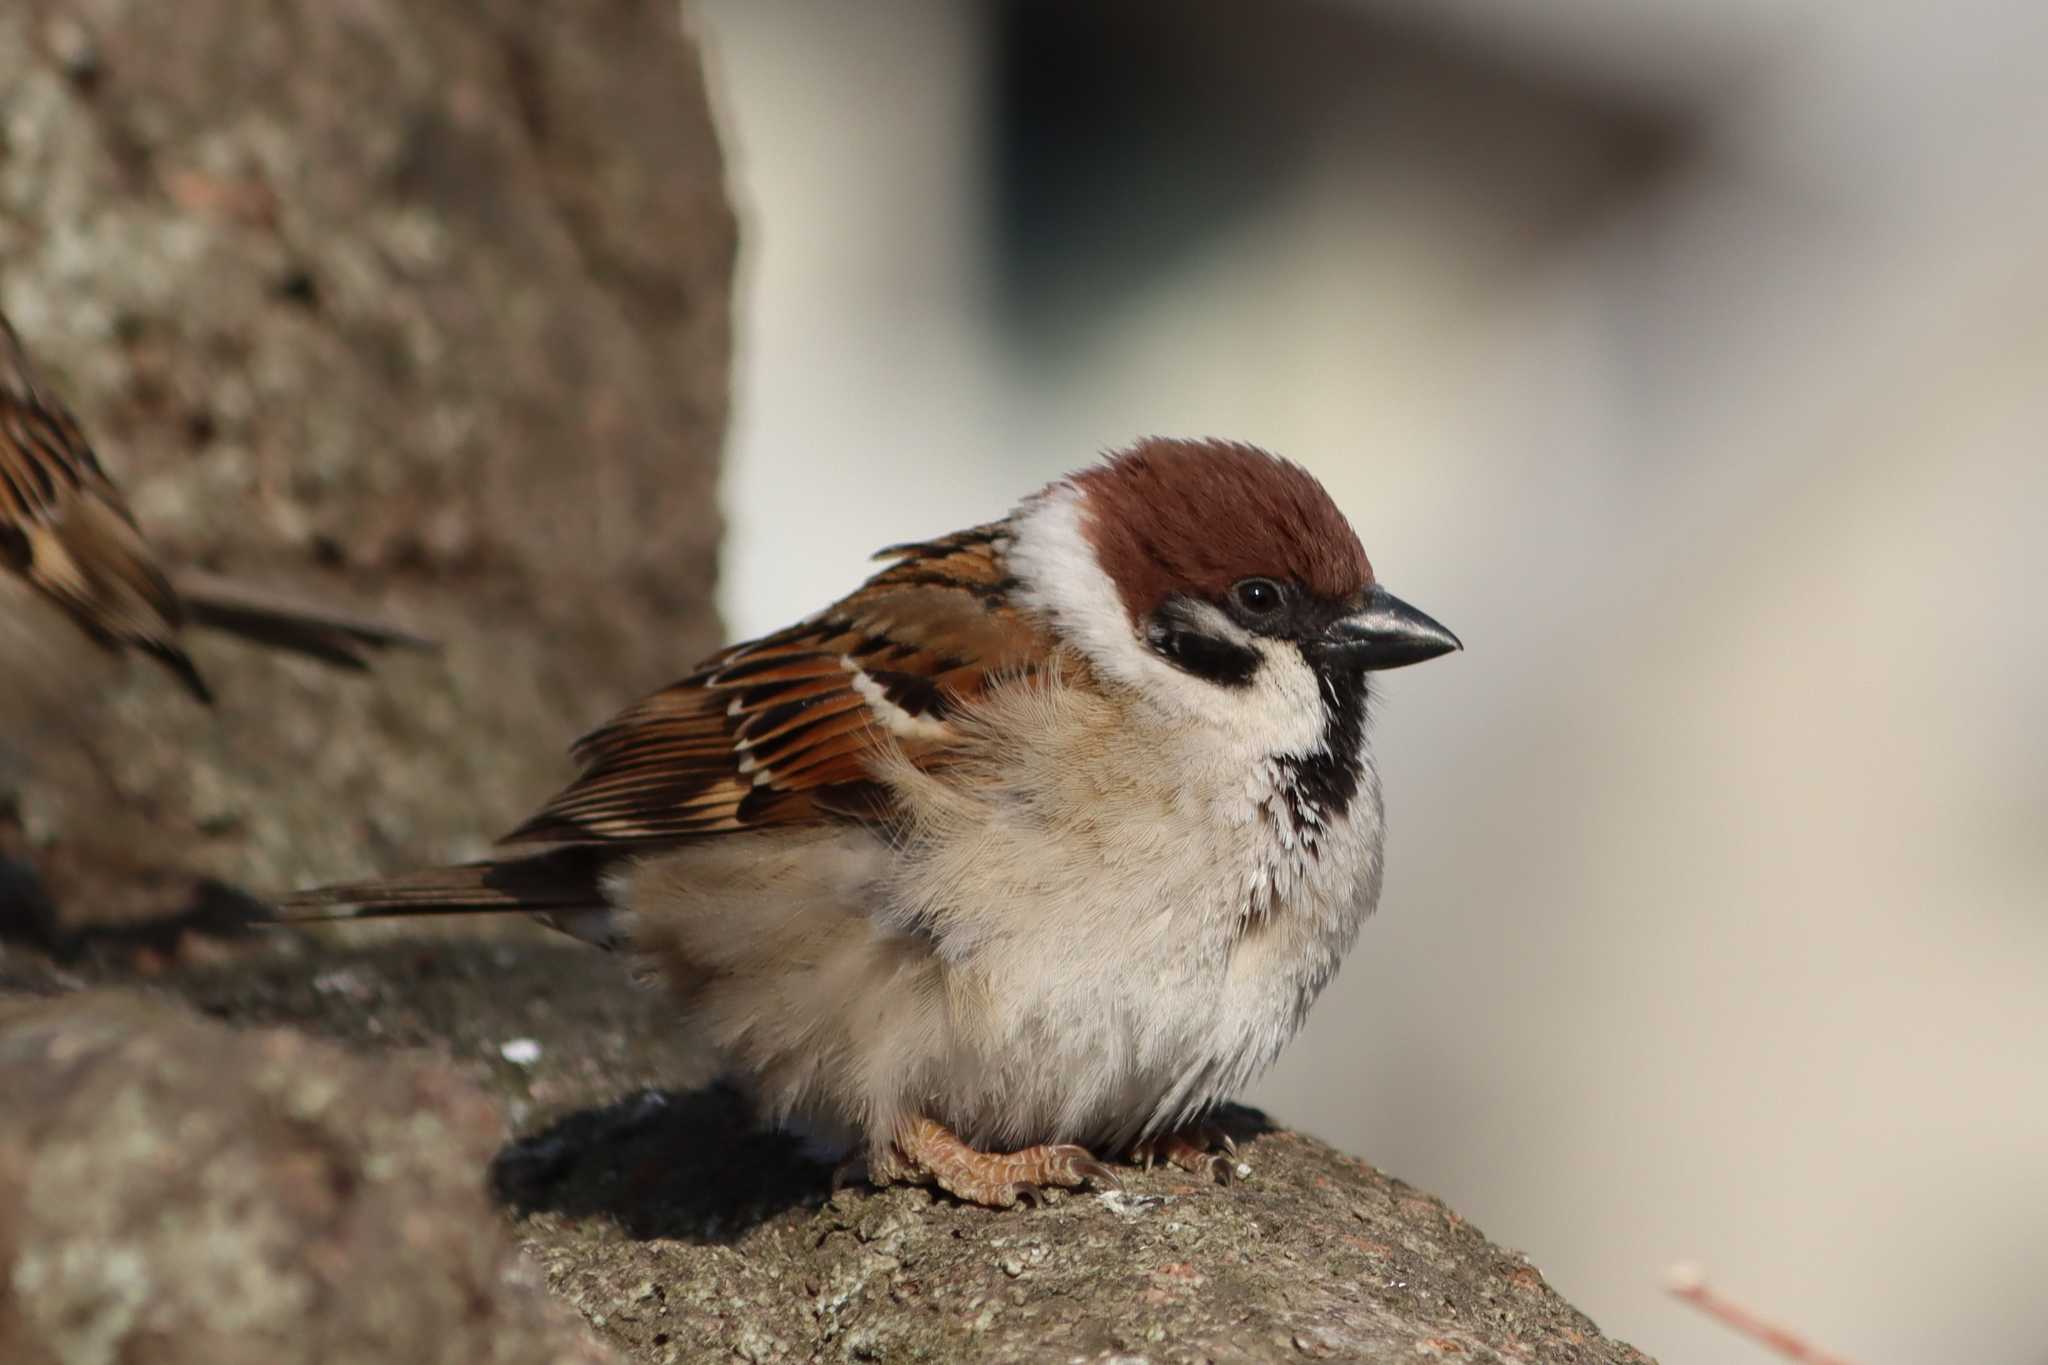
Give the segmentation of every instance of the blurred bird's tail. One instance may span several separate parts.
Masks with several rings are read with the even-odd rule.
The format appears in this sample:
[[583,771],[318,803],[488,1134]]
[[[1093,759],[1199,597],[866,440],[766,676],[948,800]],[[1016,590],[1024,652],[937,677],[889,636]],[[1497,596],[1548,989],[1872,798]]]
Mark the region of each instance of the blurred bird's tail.
[[621,946],[601,882],[616,853],[587,847],[571,847],[500,861],[484,861],[426,870],[384,880],[332,885],[289,894],[272,901],[280,920],[291,922],[328,922],[414,916],[525,913],[560,931],[607,949]]
[[174,586],[189,624],[229,633],[251,642],[311,657],[335,666],[359,670],[368,668],[367,653],[388,648],[435,649],[435,643],[374,620],[328,609],[300,604],[212,575],[190,572],[178,575]]

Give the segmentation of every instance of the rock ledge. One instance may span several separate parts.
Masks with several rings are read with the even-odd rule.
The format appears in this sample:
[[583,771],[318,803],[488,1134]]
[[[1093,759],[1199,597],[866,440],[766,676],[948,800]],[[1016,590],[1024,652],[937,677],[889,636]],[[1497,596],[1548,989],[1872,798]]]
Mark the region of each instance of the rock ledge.
[[[297,1032],[249,1034],[106,992],[18,1006],[0,1027],[0,1079],[12,1099],[0,1122],[0,1263],[12,1263],[15,1299],[0,1297],[0,1357],[35,1361],[8,1338],[46,1321],[24,1315],[23,1261],[52,1238],[87,1235],[23,1210],[74,1207],[46,1183],[24,1193],[23,1160],[50,1161],[60,1139],[74,1150],[64,1176],[82,1189],[159,1180],[192,1222],[273,1219],[264,1200],[291,1202],[306,1136],[288,1124],[229,1121],[285,1105],[275,1079],[313,1067],[349,1080],[342,1154],[323,1159],[362,1166],[374,1113],[416,1106],[417,1159],[435,1170],[437,1237],[487,1248],[508,1222],[557,1295],[625,1360],[1064,1360],[1172,1362],[1423,1359],[1523,1362],[1642,1362],[1646,1356],[1604,1337],[1520,1256],[1493,1245],[1440,1202],[1311,1138],[1271,1126],[1250,1110],[1230,1116],[1253,1176],[1224,1189],[1174,1171],[1129,1171],[1122,1192],[1056,1196],[1049,1208],[993,1213],[917,1189],[829,1191],[829,1175],[783,1138],[753,1132],[738,1100],[702,1084],[706,1063],[674,1037],[658,994],[623,989],[615,962],[553,943],[441,941],[302,955],[297,950],[167,979],[147,988],[244,1025],[289,1025],[385,1056],[342,1058]],[[171,1095],[152,1108],[121,1101],[143,1078],[83,1085],[60,1050],[124,1057],[116,1071],[148,1071],[148,1092]],[[219,1168],[225,1131],[241,1142],[231,1200],[198,1177]],[[389,1251],[373,1241],[314,1243],[345,1269]],[[200,1273],[167,1242],[151,1254],[170,1278]],[[439,1292],[432,1274],[408,1278],[425,1303]],[[503,1105],[510,1133],[470,1088]],[[489,1255],[473,1249],[451,1264],[482,1267]],[[92,1223],[109,1237],[127,1214]]]

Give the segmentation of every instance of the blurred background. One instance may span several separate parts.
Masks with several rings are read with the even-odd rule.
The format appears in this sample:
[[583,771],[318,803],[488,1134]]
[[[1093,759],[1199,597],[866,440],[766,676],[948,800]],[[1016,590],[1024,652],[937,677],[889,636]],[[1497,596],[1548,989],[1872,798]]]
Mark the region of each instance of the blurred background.
[[1666,1266],[1697,1259],[1721,1286],[1864,1361],[2048,1361],[2041,1230],[2048,1217],[2048,571],[2048,82],[2048,8],[2028,2],[1479,0],[1128,4],[685,0],[710,64],[744,244],[722,605],[735,635],[775,627],[841,591],[873,547],[997,516],[1021,493],[1140,433],[1229,435],[1283,451],[1318,473],[1353,518],[1385,582],[1462,633],[1468,654],[1388,680],[1377,736],[1390,807],[1391,867],[1380,914],[1302,1037],[1251,1099],[1446,1199],[1499,1240],[1522,1249],[1603,1327],[1670,1361],[1755,1361],[1760,1353],[1663,1296]]

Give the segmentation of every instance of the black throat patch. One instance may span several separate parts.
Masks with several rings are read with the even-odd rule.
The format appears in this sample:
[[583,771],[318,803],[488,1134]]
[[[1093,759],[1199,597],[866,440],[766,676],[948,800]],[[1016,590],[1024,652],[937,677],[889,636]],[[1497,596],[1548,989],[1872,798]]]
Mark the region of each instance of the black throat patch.
[[1327,710],[1321,747],[1307,755],[1284,755],[1276,760],[1281,773],[1280,792],[1298,829],[1323,826],[1345,815],[1356,797],[1363,777],[1363,745],[1369,689],[1368,677],[1363,670],[1338,668],[1329,662],[1311,657]]

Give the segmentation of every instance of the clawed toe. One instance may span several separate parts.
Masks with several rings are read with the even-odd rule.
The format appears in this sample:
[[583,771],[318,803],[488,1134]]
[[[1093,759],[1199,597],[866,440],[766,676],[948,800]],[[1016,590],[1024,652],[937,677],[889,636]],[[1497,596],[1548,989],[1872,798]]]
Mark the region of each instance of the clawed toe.
[[[863,1158],[851,1158],[835,1171],[834,1190],[863,1174],[877,1186],[903,1182],[932,1183],[963,1201],[994,1208],[1045,1205],[1048,1187],[1073,1189],[1085,1186],[1121,1191],[1124,1182],[1117,1172],[1086,1148],[1075,1144],[1050,1144],[1009,1152],[985,1152],[973,1147],[935,1120],[920,1118],[905,1122],[890,1141],[870,1149]],[[1246,1173],[1238,1161],[1235,1141],[1211,1123],[1143,1139],[1130,1149],[1129,1159],[1148,1170],[1162,1162],[1221,1185],[1232,1185]]]
[[830,1182],[830,1193],[835,1195],[848,1186],[858,1183],[869,1183],[879,1187],[890,1183],[885,1179],[879,1178],[865,1153],[856,1152],[839,1162],[833,1170]]
[[1078,1185],[1084,1182],[1110,1189],[1121,1189],[1123,1184],[1119,1175],[1111,1168],[1102,1162],[1084,1154],[1082,1158],[1072,1163],[1072,1170],[1078,1178],[1071,1183]]
[[997,1208],[1010,1208],[1021,1202],[1042,1206],[1047,1185],[1072,1189],[1088,1183],[1115,1188],[1122,1184],[1114,1172],[1085,1148],[1071,1144],[1045,1145],[1008,1153],[982,1153],[933,1120],[918,1119],[904,1125],[887,1151],[888,1159],[965,1201]]
[[[1188,1173],[1209,1178],[1222,1185],[1232,1184],[1240,1176],[1241,1168],[1236,1158],[1236,1143],[1213,1124],[1203,1123],[1192,1128],[1145,1139],[1133,1147],[1130,1158],[1148,1169],[1162,1161]],[[1224,1149],[1221,1153],[1213,1150],[1220,1145]]]

